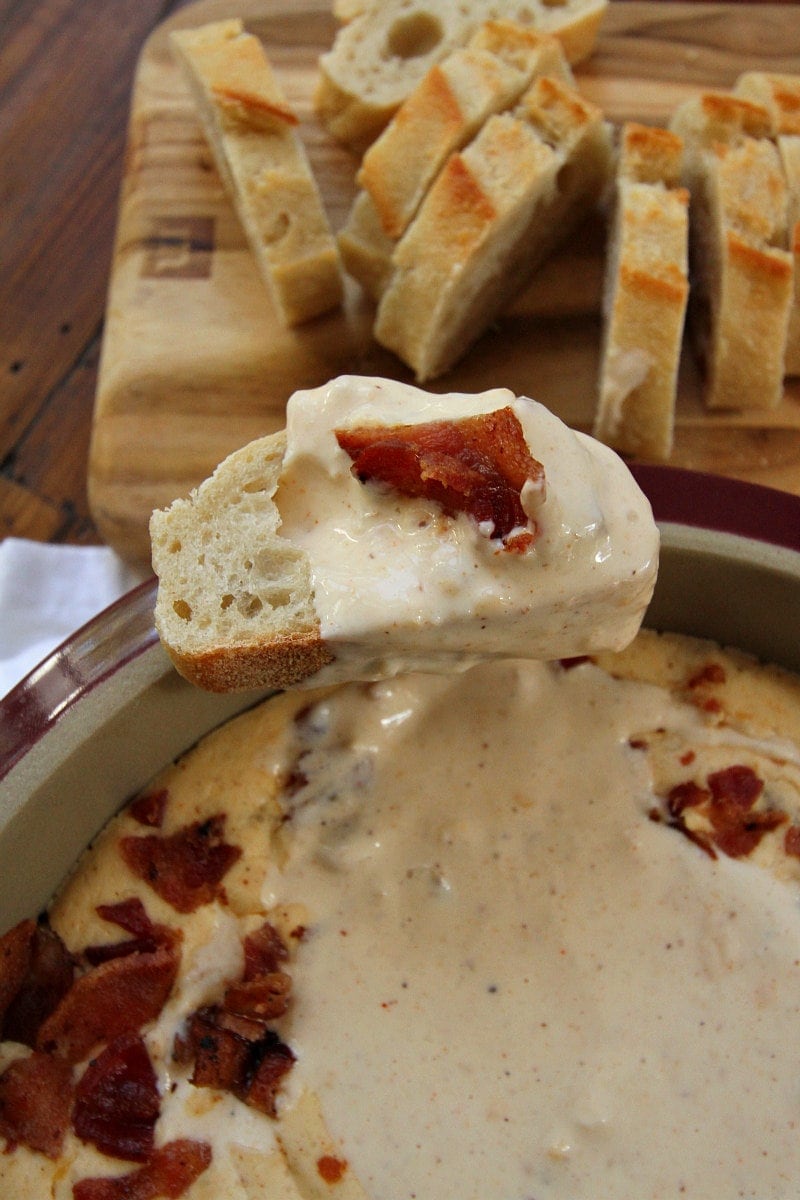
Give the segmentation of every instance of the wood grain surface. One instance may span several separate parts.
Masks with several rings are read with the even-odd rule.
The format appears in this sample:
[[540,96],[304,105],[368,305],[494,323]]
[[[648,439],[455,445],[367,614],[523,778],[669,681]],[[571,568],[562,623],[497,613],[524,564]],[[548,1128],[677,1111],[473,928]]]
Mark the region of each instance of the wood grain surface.
[[[316,124],[311,107],[318,54],[331,43],[335,28],[327,3],[315,0],[197,0],[160,26],[145,44],[136,73],[88,472],[91,512],[102,537],[132,561],[147,561],[149,514],[199,482],[231,450],[282,425],[286,398],[297,387],[314,386],[343,371],[410,378],[404,367],[371,339],[372,309],[352,284],[343,311],[289,332],[280,328],[217,174],[167,43],[168,28],[239,14],[264,41],[289,98],[301,116],[301,129],[335,229],[343,224],[354,190],[355,161]],[[744,68],[800,72],[800,11],[792,5],[648,2],[611,3],[595,55],[577,71],[580,88],[617,123],[630,118],[663,125],[677,103],[704,87],[730,87]],[[585,227],[451,373],[434,383],[435,390],[476,390],[500,384],[541,399],[574,427],[591,425],[599,357],[599,296],[603,257],[603,231],[598,221]],[[768,413],[706,413],[699,378],[687,352],[679,392],[674,463],[800,491],[800,386],[791,381],[781,407]]]

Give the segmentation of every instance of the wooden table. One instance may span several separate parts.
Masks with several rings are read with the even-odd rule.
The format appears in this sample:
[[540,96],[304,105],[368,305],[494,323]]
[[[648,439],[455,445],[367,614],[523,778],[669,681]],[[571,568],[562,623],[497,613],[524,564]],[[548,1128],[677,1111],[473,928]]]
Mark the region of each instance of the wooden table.
[[101,540],[93,524],[86,497],[86,466],[133,75],[142,45],[154,27],[188,0],[0,0],[0,323],[0,534],[53,542],[96,543]]
[[[149,32],[186,6],[185,0],[0,0],[0,349],[0,536],[13,535],[54,542],[96,543],[102,540],[90,513],[86,492],[88,452],[97,390],[98,366],[124,159],[134,70]],[[768,428],[754,447],[749,477],[758,477],[758,454],[768,466],[778,462],[780,487],[796,476],[800,491],[800,429]],[[800,52],[800,10],[787,6],[786,47],[770,50],[755,39],[754,51],[780,56],[780,68],[799,70]],[[714,59],[723,80],[737,68],[721,46]],[[774,43],[775,6],[764,6],[765,17],[771,12]]]

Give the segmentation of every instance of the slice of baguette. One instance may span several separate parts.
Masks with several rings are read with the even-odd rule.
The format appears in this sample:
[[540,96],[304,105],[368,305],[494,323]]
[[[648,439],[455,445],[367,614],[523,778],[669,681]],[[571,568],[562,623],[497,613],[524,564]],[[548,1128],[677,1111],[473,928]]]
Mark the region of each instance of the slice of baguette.
[[245,31],[240,19],[232,19],[171,33],[171,46],[183,70],[220,175],[235,206],[255,258],[281,321],[290,327],[337,308],[343,300],[343,280],[339,253],[301,140],[297,132],[297,119],[278,85],[259,39]]
[[785,374],[791,376],[800,376],[800,135],[783,135],[778,138],[778,148],[786,180],[788,193],[788,248],[793,260],[794,269],[793,282],[793,294],[789,318],[785,357]]
[[333,658],[321,640],[318,616],[314,610],[309,565],[305,555],[277,533],[279,518],[273,501],[286,448],[286,434],[282,432],[255,441],[230,456],[188,498],[176,500],[169,509],[153,512],[150,524],[153,568],[159,580],[154,624],[176,668],[191,682],[209,691],[222,692],[265,686],[280,688],[311,674]]
[[428,0],[383,0],[379,3],[349,3],[341,10],[347,19],[337,35],[331,50],[320,58],[320,71],[315,103],[319,117],[333,135],[362,154],[434,63],[438,62],[455,49],[464,45],[480,25],[491,19],[507,19],[559,37],[569,63],[582,61],[593,50],[607,0],[563,0],[555,5],[544,0],[515,0],[511,4],[496,0]]
[[786,343],[792,295],[793,259],[786,249],[787,189],[777,149],[770,137],[773,123],[767,109],[742,97],[708,93],[676,110],[670,127],[685,138],[684,178],[691,194],[690,229],[691,274],[690,323],[706,375],[705,401],[710,408],[774,408],[782,399]]
[[405,232],[429,186],[448,156],[468,142],[492,113],[505,110],[517,102],[535,76],[545,74],[573,82],[572,75],[559,40],[507,21],[493,21],[481,26],[466,48],[458,49],[431,67],[400,107],[388,125],[366,153],[357,176],[359,184],[371,195],[384,232],[396,240]]
[[507,301],[532,277],[538,265],[561,243],[598,200],[607,183],[611,164],[610,134],[600,111],[559,80],[543,77],[536,80],[514,112],[492,115],[466,149],[451,155],[394,252],[392,277],[381,299],[374,328],[375,338],[411,367],[419,381],[435,378],[450,368],[499,313]]
[[791,376],[800,375],[800,75],[787,75],[752,71],[740,76],[735,89],[738,94],[763,106],[770,115],[788,190],[789,209],[787,223],[787,247],[793,258],[794,268],[793,298],[790,311],[785,358],[785,373]]
[[622,128],[615,201],[609,239],[603,305],[603,344],[594,436],[625,453],[652,460],[666,460],[672,451],[677,381],[688,292],[688,191],[678,186],[682,174],[683,140],[669,131],[630,123]]
[[736,94],[764,107],[770,115],[773,135],[800,135],[800,75],[792,75],[753,71],[743,73],[737,81],[735,89]]

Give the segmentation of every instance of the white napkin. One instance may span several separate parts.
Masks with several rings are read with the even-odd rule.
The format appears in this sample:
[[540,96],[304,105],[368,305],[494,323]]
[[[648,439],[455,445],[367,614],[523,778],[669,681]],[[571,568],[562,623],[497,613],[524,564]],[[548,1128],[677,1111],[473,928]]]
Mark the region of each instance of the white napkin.
[[68,636],[147,576],[146,571],[130,567],[112,549],[105,547],[52,545],[8,537],[0,543],[0,697],[5,694]]

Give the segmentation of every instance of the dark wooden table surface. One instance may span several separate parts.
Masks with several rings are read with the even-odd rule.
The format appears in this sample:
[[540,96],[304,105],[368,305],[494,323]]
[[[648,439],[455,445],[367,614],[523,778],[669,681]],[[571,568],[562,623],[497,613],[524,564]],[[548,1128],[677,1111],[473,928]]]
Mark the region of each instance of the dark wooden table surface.
[[100,540],[93,526],[86,499],[86,463],[133,72],[143,43],[153,28],[187,0],[0,0],[0,409],[0,537],[12,535],[53,542],[96,543]]
[[144,41],[153,28],[188,0],[0,0],[0,385],[0,537],[12,535],[50,542],[99,543],[86,500],[86,464],[133,73]]

